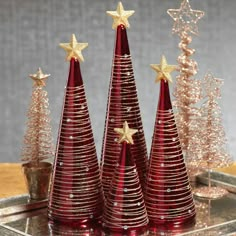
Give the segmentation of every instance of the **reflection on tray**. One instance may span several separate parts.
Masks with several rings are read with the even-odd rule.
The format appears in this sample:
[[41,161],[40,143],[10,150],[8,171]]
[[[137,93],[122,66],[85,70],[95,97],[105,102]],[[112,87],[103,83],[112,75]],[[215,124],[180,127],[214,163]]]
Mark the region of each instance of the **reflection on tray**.
[[[225,233],[236,232],[236,196],[232,194],[228,194],[227,196],[221,199],[215,200],[206,200],[196,199],[197,220],[195,226],[191,228],[187,228],[177,229],[176,232],[159,229],[155,232],[148,232],[142,235],[163,235],[168,236],[177,235],[189,235],[193,236],[210,235],[214,236],[221,235],[228,235]],[[2,221],[8,226],[18,230],[25,234],[37,236],[52,236],[56,235],[57,236],[64,235],[73,236],[71,235],[89,236],[110,235],[104,233],[99,227],[86,229],[76,229],[70,228],[60,225],[55,225],[49,224],[47,216],[47,208],[41,208],[43,209],[31,211],[6,217],[1,217]],[[204,235],[203,231],[209,233]]]
[[11,197],[13,198],[4,199],[0,200],[0,223],[6,222],[6,219],[9,218],[15,217],[13,216],[19,213],[23,214],[22,213],[26,212],[43,208],[47,207],[47,200],[36,201],[34,200],[29,199],[28,195],[19,195],[21,196]]
[[[221,172],[214,170],[212,170],[211,173],[211,185],[214,186],[218,186],[223,188],[229,191],[229,192],[236,193],[236,175],[232,175],[226,172]],[[198,176],[197,177],[198,182],[202,183],[206,185],[208,184],[208,173],[206,172],[202,174],[201,174]],[[226,168],[222,168],[222,170],[229,171],[227,172],[234,170],[234,167],[232,170],[232,167],[228,167]]]

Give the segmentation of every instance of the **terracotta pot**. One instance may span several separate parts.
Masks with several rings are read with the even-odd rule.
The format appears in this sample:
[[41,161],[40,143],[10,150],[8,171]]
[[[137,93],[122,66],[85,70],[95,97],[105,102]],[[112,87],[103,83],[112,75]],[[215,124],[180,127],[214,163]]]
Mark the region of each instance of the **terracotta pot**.
[[22,165],[23,170],[29,194],[31,199],[36,200],[40,200],[49,198],[48,197],[48,190],[51,177],[52,169],[52,164],[47,162],[40,162],[38,166],[36,166],[31,163],[26,163]]

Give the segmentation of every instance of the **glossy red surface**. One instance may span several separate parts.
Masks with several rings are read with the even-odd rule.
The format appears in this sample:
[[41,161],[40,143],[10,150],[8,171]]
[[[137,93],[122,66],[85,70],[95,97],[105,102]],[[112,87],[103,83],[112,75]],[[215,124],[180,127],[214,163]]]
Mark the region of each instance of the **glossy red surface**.
[[70,69],[67,86],[65,92],[64,104],[58,138],[57,148],[52,179],[48,209],[48,213],[50,220],[71,226],[82,227],[94,222],[101,217],[103,208],[103,197],[101,185],[99,168],[91,125],[88,110],[86,98],[81,74],[79,61],[72,59],[70,63]]
[[159,101],[157,111],[151,150],[150,157],[149,167],[146,181],[145,194],[146,205],[150,222],[150,227],[153,229],[162,227],[164,228],[173,229],[177,227],[181,227],[183,224],[194,222],[195,216],[195,209],[185,164],[180,144],[170,98],[168,82],[161,80],[160,93]]
[[121,151],[121,145],[117,143],[117,135],[114,131],[114,128],[122,127],[124,120],[129,123],[130,128],[138,129],[138,132],[133,136],[134,144],[131,148],[139,174],[140,180],[142,185],[144,184],[147,165],[147,154],[146,145],[139,106],[136,86],[133,73],[133,69],[126,29],[123,25],[119,25],[117,28],[112,72],[108,97],[107,109],[104,133],[101,162],[102,181],[105,197],[106,197],[109,190],[111,179]]
[[50,236],[57,236],[61,235],[72,236],[98,236],[102,235],[102,230],[100,225],[95,222],[94,222],[93,226],[92,224],[88,225],[84,225],[79,227],[73,226],[75,227],[67,226],[68,225],[52,222],[48,224],[48,227],[50,232]]
[[104,212],[102,221],[104,228],[106,232],[112,232],[111,236],[112,235],[140,235],[141,232],[145,232],[148,223],[148,219],[145,205],[141,187],[135,163],[134,162],[131,151],[131,146],[124,141],[122,144],[122,148],[119,160],[115,169],[115,170],[105,204]]

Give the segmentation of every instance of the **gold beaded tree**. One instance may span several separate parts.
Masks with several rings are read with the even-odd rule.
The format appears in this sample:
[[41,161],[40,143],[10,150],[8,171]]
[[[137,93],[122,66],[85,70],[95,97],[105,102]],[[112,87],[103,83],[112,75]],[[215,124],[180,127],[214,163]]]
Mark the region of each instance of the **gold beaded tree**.
[[43,73],[40,67],[35,74],[30,74],[30,78],[34,80],[33,90],[28,112],[27,130],[24,136],[23,146],[21,155],[22,157],[22,161],[29,162],[34,166],[39,166],[40,161],[47,159],[52,158],[54,152],[53,149],[52,133],[51,129],[50,120],[49,99],[48,101],[47,91],[43,90],[46,85],[45,80],[51,75],[47,74],[43,74]]
[[205,76],[202,82],[203,86],[203,97],[204,101],[201,107],[201,130],[199,130],[201,135],[201,141],[202,155],[201,159],[198,163],[199,169],[203,169],[208,171],[208,186],[195,189],[194,194],[198,196],[213,199],[219,198],[223,196],[228,193],[226,190],[220,187],[215,187],[211,185],[211,168],[223,167],[227,166],[233,163],[232,158],[227,151],[225,146],[226,142],[226,137],[223,125],[222,124],[222,116],[221,109],[219,105],[218,101],[221,96],[220,88],[223,83],[223,79],[215,78],[212,73],[208,72]]
[[203,17],[204,12],[196,10],[192,10],[188,0],[183,0],[180,9],[170,9],[166,12],[174,19],[173,33],[177,33],[181,40],[179,46],[182,52],[178,59],[178,69],[180,73],[176,79],[176,85],[174,93],[176,99],[173,104],[177,109],[176,120],[180,139],[183,151],[184,150],[186,162],[188,166],[195,165],[201,154],[201,149],[199,133],[199,123],[200,113],[197,104],[201,99],[201,81],[194,78],[198,69],[197,62],[190,58],[195,52],[195,50],[188,47],[192,40],[191,34],[198,35],[197,21]]
[[202,160],[199,162],[199,166],[203,168],[207,166],[206,163],[210,162],[210,168],[224,167],[232,163],[232,158],[229,154],[226,149],[226,143],[227,141],[223,125],[221,109],[218,100],[220,99],[221,95],[220,87],[223,85],[223,79],[215,78],[212,73],[208,72],[205,76],[203,81],[204,95],[204,102],[201,108],[201,114],[202,120],[201,125],[203,128],[201,133],[202,137],[201,142],[202,140]]

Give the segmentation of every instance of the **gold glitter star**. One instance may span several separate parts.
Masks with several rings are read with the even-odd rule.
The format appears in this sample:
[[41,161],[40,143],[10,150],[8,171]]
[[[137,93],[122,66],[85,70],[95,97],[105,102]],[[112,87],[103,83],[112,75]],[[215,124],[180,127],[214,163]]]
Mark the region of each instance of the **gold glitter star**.
[[186,32],[188,31],[194,34],[198,34],[198,29],[197,24],[198,20],[202,18],[204,16],[204,12],[202,11],[196,10],[192,10],[188,0],[184,0],[182,1],[180,9],[169,9],[167,12],[175,22],[173,27],[172,32],[175,33],[181,34],[182,32]]
[[133,10],[125,11],[121,2],[119,2],[117,7],[116,11],[107,11],[106,13],[112,17],[114,21],[113,22],[112,28],[115,29],[121,24],[122,24],[127,28],[131,27],[130,26],[128,20],[129,17],[134,14],[135,11]]
[[170,73],[176,70],[177,67],[174,65],[168,65],[166,60],[165,56],[162,56],[160,64],[151,64],[151,68],[155,70],[158,74],[155,81],[156,83],[162,80],[163,78],[166,81],[172,82],[172,78]]
[[78,59],[80,61],[84,61],[84,59],[81,51],[88,46],[88,43],[79,43],[76,38],[74,34],[72,34],[71,38],[71,42],[69,43],[63,43],[59,44],[67,53],[66,61],[70,61],[72,57],[73,58]]
[[30,74],[29,77],[34,80],[34,85],[37,86],[46,86],[45,80],[51,75],[49,74],[43,74],[42,70],[40,69],[42,68],[38,68],[37,72],[34,74]]
[[133,144],[132,134],[133,135],[138,131],[137,129],[133,129],[129,128],[127,121],[126,120],[123,124],[123,128],[115,128],[114,131],[119,134],[120,134],[120,136],[118,142],[121,143],[123,141],[125,141],[130,144]]

